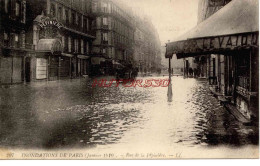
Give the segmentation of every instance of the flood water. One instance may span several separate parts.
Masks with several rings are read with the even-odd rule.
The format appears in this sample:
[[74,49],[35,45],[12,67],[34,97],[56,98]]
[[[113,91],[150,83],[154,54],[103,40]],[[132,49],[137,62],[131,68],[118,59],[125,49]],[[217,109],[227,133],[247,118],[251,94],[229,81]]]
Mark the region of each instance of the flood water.
[[[183,77],[173,77],[173,102],[167,102],[167,87],[148,88],[138,87],[132,87],[126,88],[121,85],[118,87],[92,87],[93,80],[89,79],[82,79],[59,81],[34,83],[23,85],[13,85],[0,88],[0,147],[55,149],[72,148],[106,149],[127,148],[127,149],[154,148],[159,149],[179,147],[207,147],[222,146],[239,147],[245,145],[258,145],[258,128],[250,125],[244,125],[236,120],[230,113],[221,106],[217,100],[210,94],[207,86],[207,82],[194,79],[183,79]],[[166,79],[166,77],[156,77],[159,78]]]

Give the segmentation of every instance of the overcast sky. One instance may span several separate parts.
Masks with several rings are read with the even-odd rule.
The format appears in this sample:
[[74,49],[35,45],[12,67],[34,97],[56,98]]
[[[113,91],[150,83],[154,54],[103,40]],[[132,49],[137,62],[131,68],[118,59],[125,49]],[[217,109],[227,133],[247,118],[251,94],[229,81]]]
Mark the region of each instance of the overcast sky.
[[142,9],[144,13],[150,17],[159,34],[162,45],[166,45],[164,44],[169,40],[173,41],[175,38],[181,35],[193,27],[196,26],[197,22],[198,8],[198,1],[200,0],[121,0],[127,2],[128,6],[135,7]]

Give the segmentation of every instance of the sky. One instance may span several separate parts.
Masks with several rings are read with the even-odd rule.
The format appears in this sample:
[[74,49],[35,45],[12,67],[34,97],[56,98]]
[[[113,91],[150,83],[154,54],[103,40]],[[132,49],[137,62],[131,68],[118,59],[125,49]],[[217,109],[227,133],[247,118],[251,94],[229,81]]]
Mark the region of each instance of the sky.
[[198,5],[198,0],[122,0],[129,6],[133,8],[137,8],[145,14],[151,18],[152,22],[157,30],[160,37],[161,43],[163,46],[168,40],[172,41],[190,29],[197,25]]

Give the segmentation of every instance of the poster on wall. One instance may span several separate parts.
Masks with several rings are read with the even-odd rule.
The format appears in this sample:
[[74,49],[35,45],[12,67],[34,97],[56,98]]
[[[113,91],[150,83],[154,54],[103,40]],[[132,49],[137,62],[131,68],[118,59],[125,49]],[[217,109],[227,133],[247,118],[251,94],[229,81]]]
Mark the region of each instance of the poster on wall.
[[37,58],[36,61],[36,79],[46,79],[47,77],[47,59],[41,58]]

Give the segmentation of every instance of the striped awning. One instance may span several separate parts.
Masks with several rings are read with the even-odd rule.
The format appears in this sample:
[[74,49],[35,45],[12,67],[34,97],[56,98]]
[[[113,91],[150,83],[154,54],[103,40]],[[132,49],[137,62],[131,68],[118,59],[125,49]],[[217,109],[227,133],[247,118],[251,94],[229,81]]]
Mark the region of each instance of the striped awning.
[[37,45],[37,50],[35,51],[40,52],[49,52],[53,54],[57,53],[61,53],[63,50],[62,44],[60,40],[58,39],[40,39]]
[[259,22],[258,13],[259,0],[232,0],[232,1],[210,17],[186,33],[173,42],[166,44],[166,53],[165,57],[167,58],[172,57],[175,53],[177,56],[177,58],[192,57],[197,55],[214,53],[218,53],[222,51],[228,51],[243,48],[258,47],[258,34],[259,30],[258,23]]

